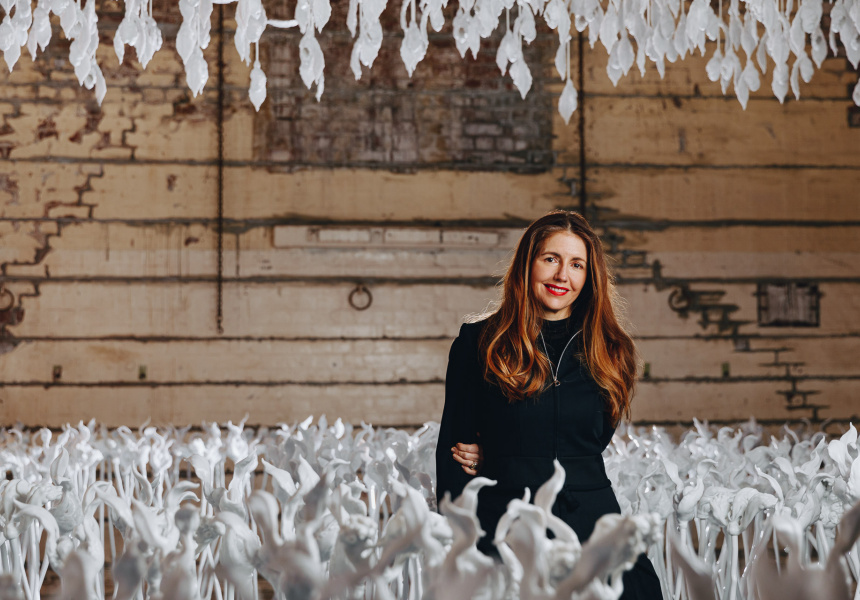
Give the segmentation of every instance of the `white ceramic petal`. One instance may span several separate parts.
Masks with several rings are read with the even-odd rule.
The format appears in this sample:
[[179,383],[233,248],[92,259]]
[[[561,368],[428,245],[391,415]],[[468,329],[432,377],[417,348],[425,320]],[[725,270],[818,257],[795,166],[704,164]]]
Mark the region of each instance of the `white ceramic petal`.
[[95,60],[92,60],[92,73],[94,73],[96,79],[95,84],[95,88],[96,100],[101,107],[101,105],[106,94],[106,82],[102,72]]
[[183,21],[176,38],[176,49],[185,65],[187,66],[189,59],[197,46],[197,42],[193,27],[188,21]]
[[601,22],[599,39],[606,49],[607,52],[611,53],[619,36],[619,18],[611,2]]
[[812,58],[815,64],[815,66],[820,68],[823,61],[827,55],[827,46],[826,39],[820,27],[816,27],[814,31],[810,34],[810,38],[812,51]]
[[722,67],[722,55],[719,49],[717,49],[712,57],[706,65],[706,70],[709,81],[715,82],[719,80]]
[[332,10],[329,0],[313,0],[313,11],[314,23],[317,31],[322,32],[323,29],[328,22],[330,18]]
[[856,71],[860,65],[860,34],[856,31],[849,31],[846,35],[846,33],[841,34],[841,36],[845,50],[846,57]]
[[[516,23],[519,33],[526,42],[530,44],[536,37],[536,28],[534,16],[528,5],[520,5],[520,13],[517,18]],[[563,10],[562,15],[563,19],[560,25],[560,33],[569,31],[571,23],[569,13]]]
[[849,428],[847,432],[841,436],[840,441],[843,445],[844,443],[847,448],[857,448],[858,432],[853,423],[849,423]]
[[347,12],[347,18],[346,23],[351,35],[355,38],[358,25],[358,20],[359,0],[350,0]]
[[758,43],[757,28],[757,24],[754,18],[750,15],[748,15],[744,23],[741,35],[741,45],[748,58],[752,56]]
[[419,29],[417,23],[412,22],[404,33],[404,37],[401,44],[400,55],[409,76],[411,77],[417,65],[425,56],[429,43],[426,32]]
[[524,99],[531,87],[532,83],[532,76],[530,71],[524,60],[518,60],[509,67],[509,72],[514,84],[520,92],[522,98]]
[[360,58],[361,52],[362,37],[354,43],[351,53],[350,60],[350,69],[351,69],[356,81],[360,80],[362,73],[361,62]]
[[556,71],[562,80],[566,79],[567,75],[567,63],[569,55],[569,46],[566,44],[560,44],[555,55],[554,64]]
[[321,52],[318,42],[311,32],[313,30],[309,30],[302,38],[299,46],[300,62],[299,72],[302,80],[306,87],[310,89],[317,77],[317,70],[316,63],[318,52]]
[[464,11],[460,10],[455,16],[453,20],[453,34],[456,46],[462,58],[465,58],[465,54],[469,47],[468,31],[470,26],[471,17],[467,15]]

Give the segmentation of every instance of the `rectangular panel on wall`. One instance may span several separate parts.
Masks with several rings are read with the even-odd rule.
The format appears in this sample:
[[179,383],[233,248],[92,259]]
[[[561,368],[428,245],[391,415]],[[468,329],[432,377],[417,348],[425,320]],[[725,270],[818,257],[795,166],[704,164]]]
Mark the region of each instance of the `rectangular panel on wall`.
[[522,233],[522,229],[452,228],[441,228],[390,226],[344,226],[331,225],[309,226],[282,225],[274,227],[274,247],[279,248],[350,248],[356,251],[387,248],[398,249],[455,249],[500,250],[507,253],[511,251]]
[[756,295],[758,299],[758,325],[764,327],[818,327],[820,322],[819,309],[819,303],[820,293],[816,284],[807,282],[788,282],[784,283],[758,283]]

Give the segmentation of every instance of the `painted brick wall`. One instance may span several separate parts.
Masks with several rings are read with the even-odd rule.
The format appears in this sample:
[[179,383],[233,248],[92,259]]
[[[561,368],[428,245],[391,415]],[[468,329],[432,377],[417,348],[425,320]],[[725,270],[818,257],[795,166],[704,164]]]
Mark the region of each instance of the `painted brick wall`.
[[[166,45],[143,72],[129,50],[119,66],[111,44],[122,6],[105,1],[100,9],[100,61],[110,86],[102,107],[76,83],[59,30],[46,53],[33,64],[26,55],[12,74],[0,74],[0,267],[0,421],[59,425],[94,417],[110,425],[238,419],[249,413],[252,424],[291,421],[313,414],[406,426],[439,417],[448,347],[464,316],[485,309],[520,227],[555,206],[583,209],[601,231],[611,254],[645,365],[633,414],[638,423],[688,423],[695,417],[727,422],[754,416],[770,423],[857,419],[860,278],[855,265],[860,251],[860,129],[849,128],[849,87],[857,79],[844,58],[830,58],[798,101],[776,102],[765,90],[753,95],[745,112],[706,78],[702,57],[668,66],[666,79],[632,74],[612,88],[602,48],[582,53],[582,110],[567,127],[554,110],[561,88],[552,71],[554,41],[544,30],[527,53],[536,81],[526,101],[496,69],[492,39],[476,61],[460,59],[450,39],[450,21],[410,80],[399,60],[395,10],[388,8],[387,38],[375,66],[356,83],[348,67],[350,40],[341,14],[322,38],[327,60],[326,92],[319,104],[298,79],[294,34],[268,33],[260,50],[270,81],[269,98],[257,114],[247,99],[249,68],[238,61],[228,30],[224,52],[223,154],[218,147],[217,33],[206,53],[212,76],[204,96],[191,99],[174,45],[179,15],[169,2],[154,3]],[[758,326],[757,285],[797,280],[817,285],[821,293],[819,326],[778,328]],[[216,329],[219,165],[224,177],[223,334]],[[266,4],[273,17],[289,17],[289,7]]]

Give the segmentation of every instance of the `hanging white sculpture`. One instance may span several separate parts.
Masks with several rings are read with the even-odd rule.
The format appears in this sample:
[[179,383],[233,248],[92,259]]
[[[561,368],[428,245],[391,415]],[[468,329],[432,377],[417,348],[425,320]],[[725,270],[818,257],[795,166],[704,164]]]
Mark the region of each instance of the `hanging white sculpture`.
[[[536,17],[541,17],[560,38],[554,64],[564,85],[558,108],[566,123],[577,107],[577,93],[570,76],[571,26],[585,34],[592,48],[599,40],[609,54],[607,74],[614,85],[635,65],[643,76],[650,63],[663,78],[666,61],[671,63],[697,51],[705,56],[708,40],[717,42],[706,68],[709,80],[720,83],[723,94],[731,87],[744,109],[750,95],[761,86],[761,75],[771,70],[771,90],[782,103],[789,91],[799,99],[800,81],[809,82],[829,51],[838,53],[837,36],[855,70],[860,62],[860,0],[833,0],[830,15],[829,39],[825,39],[821,24],[823,13],[822,0],[737,0],[721,1],[716,12],[708,0],[692,0],[688,10],[682,0],[460,0],[453,22],[455,43],[462,57],[479,52],[481,39],[491,36],[504,17],[505,33],[495,58],[503,75],[507,72],[524,98],[534,81],[521,49],[536,38]],[[251,65],[250,45],[257,45],[266,27],[298,27],[302,35],[299,47],[301,80],[319,99],[324,89],[324,55],[316,36],[328,23],[331,13],[330,0],[298,0],[293,20],[268,20],[261,0],[178,0],[183,21],[175,45],[185,67],[188,86],[196,96],[208,80],[208,66],[202,52],[209,44],[213,3],[237,3],[235,45],[242,60]],[[81,85],[94,90],[100,103],[106,91],[105,79],[95,57],[99,41],[94,0],[37,0],[33,10],[30,0],[0,0],[5,15],[0,26],[0,49],[11,72],[25,45],[33,58],[51,41],[50,12],[59,16],[64,35],[72,41],[69,57]],[[429,49],[428,27],[439,32],[444,24],[443,11],[449,0],[402,0],[399,19],[404,33],[400,54],[410,76]],[[363,66],[371,68],[381,46],[383,31],[379,20],[388,0],[350,0],[346,23],[355,40],[349,65],[358,80]],[[126,43],[134,47],[143,69],[162,44],[162,35],[152,15],[151,0],[125,0],[125,16],[115,34],[114,47],[121,63]],[[255,51],[249,95],[257,111],[266,97],[266,79]],[[860,80],[851,98],[860,107]]]

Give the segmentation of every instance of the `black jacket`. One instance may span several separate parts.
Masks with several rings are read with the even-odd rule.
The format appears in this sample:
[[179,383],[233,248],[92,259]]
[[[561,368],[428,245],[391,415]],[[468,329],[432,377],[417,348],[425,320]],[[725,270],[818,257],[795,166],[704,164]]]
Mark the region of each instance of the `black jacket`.
[[533,492],[553,474],[553,458],[558,458],[567,469],[566,488],[595,489],[609,486],[603,467],[601,454],[611,440],[614,430],[601,391],[580,359],[581,342],[577,339],[564,354],[558,375],[560,386],[551,385],[537,398],[511,403],[503,395],[500,388],[484,380],[482,363],[478,355],[478,338],[485,322],[463,325],[450,350],[445,389],[445,402],[436,455],[438,499],[447,491],[455,498],[471,478],[451,456],[450,448],[456,443],[481,443],[484,455],[482,475],[500,481],[496,489],[520,490],[530,486]]
[[[605,472],[602,454],[614,434],[614,428],[600,389],[581,360],[582,336],[578,336],[563,355],[560,347],[566,342],[549,346],[549,356],[556,362],[562,353],[557,386],[550,384],[537,398],[511,403],[503,396],[499,387],[484,380],[482,364],[478,354],[478,338],[485,322],[463,325],[450,350],[445,389],[446,395],[436,454],[438,500],[448,491],[456,499],[471,478],[451,456],[450,448],[456,443],[481,443],[485,461],[480,474],[498,481],[497,486],[481,488],[478,499],[478,516],[485,535],[477,545],[481,552],[497,555],[493,542],[497,524],[511,499],[522,498],[526,486],[534,493],[554,472],[553,459],[558,458],[566,472],[566,480],[552,511],[570,526],[582,542],[589,538],[597,521],[603,514],[620,512],[620,508]],[[651,562],[642,553],[632,569],[623,574],[624,591],[620,600],[662,600],[661,586]]]

